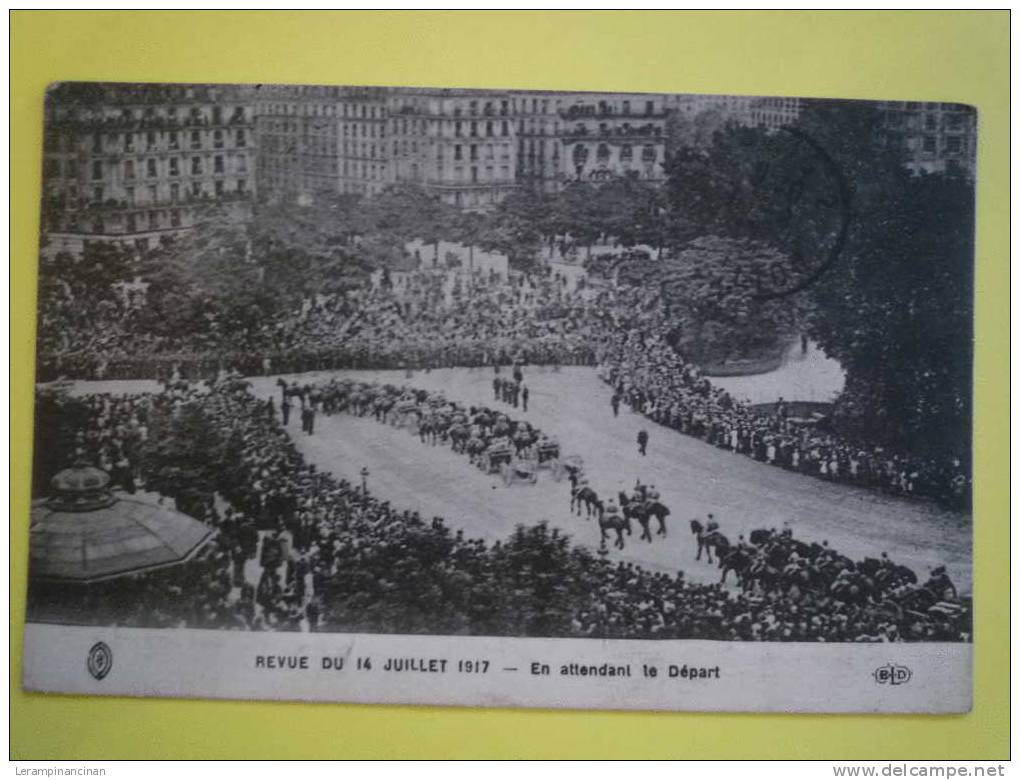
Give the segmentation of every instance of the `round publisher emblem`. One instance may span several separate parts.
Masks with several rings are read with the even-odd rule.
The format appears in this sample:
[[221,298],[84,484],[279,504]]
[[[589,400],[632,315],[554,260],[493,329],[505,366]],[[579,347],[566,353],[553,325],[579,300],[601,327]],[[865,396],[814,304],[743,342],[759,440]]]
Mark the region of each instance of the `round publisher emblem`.
[[90,674],[97,680],[101,680],[108,674],[112,667],[113,656],[111,650],[107,644],[101,641],[94,644],[90,649],[87,658],[87,667]]

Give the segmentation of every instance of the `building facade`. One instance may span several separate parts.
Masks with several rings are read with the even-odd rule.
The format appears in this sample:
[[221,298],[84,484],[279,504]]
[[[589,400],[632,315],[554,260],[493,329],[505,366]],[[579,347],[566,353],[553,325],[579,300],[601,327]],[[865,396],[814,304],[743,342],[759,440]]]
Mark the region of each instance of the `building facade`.
[[793,124],[799,117],[802,107],[801,99],[791,98],[722,95],[671,94],[664,96],[665,109],[679,119],[693,122],[700,116],[715,114],[721,125],[732,124],[745,127],[760,127],[770,130]]
[[341,99],[337,107],[338,121],[338,133],[341,145],[337,166],[340,194],[377,195],[393,180],[393,157],[388,153],[387,146],[390,127],[387,102],[387,91],[380,88],[344,88],[341,92]]
[[157,85],[58,84],[48,92],[45,107],[43,205],[44,255],[65,252],[78,255],[92,242],[121,244],[143,251],[187,231],[210,206],[217,205],[239,220],[250,218],[254,189],[255,140],[251,97],[243,87]]
[[316,88],[284,86],[263,91],[256,107],[259,149],[258,188],[263,197],[311,197],[316,190],[355,195],[376,195],[392,183],[414,183],[448,203],[464,209],[489,209],[522,185],[556,193],[571,181],[597,182],[623,175],[661,182],[665,157],[666,110],[661,96],[551,92],[547,93],[451,89],[341,88],[333,95]]
[[664,181],[666,129],[666,112],[662,96],[647,94],[632,95],[618,94],[579,93],[565,96],[562,107],[556,112],[560,121],[559,142],[560,176],[563,183],[571,181],[599,182],[619,176],[627,176],[655,183]]
[[880,104],[882,115],[882,143],[905,154],[907,167],[914,173],[944,173],[961,175],[973,179],[976,167],[976,152],[977,114],[972,107],[958,103],[885,101]]
[[564,184],[561,163],[564,151],[561,136],[562,121],[558,113],[564,109],[565,93],[547,92],[522,92],[512,95],[511,105],[517,129],[516,179],[521,185],[546,193],[557,193]]
[[516,146],[511,97],[508,92],[444,89],[440,90],[398,90],[391,96],[390,109],[394,148],[398,150],[400,180],[417,182],[448,204],[471,210],[487,209],[499,202],[516,188]]

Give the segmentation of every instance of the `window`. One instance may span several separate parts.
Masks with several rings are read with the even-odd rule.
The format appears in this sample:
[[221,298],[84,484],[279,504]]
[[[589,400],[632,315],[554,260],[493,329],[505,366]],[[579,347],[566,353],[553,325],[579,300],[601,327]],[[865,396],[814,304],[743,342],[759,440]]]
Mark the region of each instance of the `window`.
[[936,140],[934,136],[930,135],[926,135],[923,139],[923,143],[922,147],[924,152],[933,153],[936,151]]
[[502,136],[508,136],[508,122],[504,119],[501,124],[501,132]]
[[627,144],[621,146],[620,153],[620,161],[631,161],[633,158],[633,150],[631,146]]
[[235,145],[238,147],[246,147],[246,135],[244,129],[240,129],[236,131]]
[[136,215],[132,213],[127,215],[127,232],[137,232],[137,222]]
[[92,149],[93,153],[102,153],[102,135],[97,132],[92,134]]
[[454,149],[454,161],[458,161],[462,160],[462,145],[456,145]]
[[477,145],[473,144],[470,147],[470,160],[475,161],[478,159],[478,149]]
[[647,145],[643,147],[642,154],[642,160],[645,162],[655,162],[657,155],[655,147],[651,145]]
[[191,171],[192,175],[202,175],[202,157],[193,157],[192,160]]
[[631,111],[630,100],[624,100],[622,104],[622,114],[629,115]]
[[158,193],[156,185],[150,185],[148,188],[148,197],[150,203],[154,203],[158,201]]
[[214,173],[221,174],[224,172],[224,159],[222,155],[216,155],[214,158]]
[[471,179],[472,183],[478,183],[478,170],[477,166],[471,166]]
[[102,203],[104,196],[104,188],[101,186],[94,186],[92,189],[92,198],[95,203]]
[[936,119],[935,115],[931,114],[926,114],[925,117],[924,127],[926,131],[927,130],[932,131],[936,129]]
[[247,184],[246,179],[238,179],[237,184],[237,193],[245,193],[247,190]]
[[486,137],[490,137],[494,135],[493,128],[493,121],[486,121]]
[[222,124],[222,106],[213,106],[213,124]]
[[135,188],[133,187],[126,187],[125,192],[127,203],[132,206],[136,205]]
[[152,150],[156,147],[157,143],[156,138],[156,133],[150,131],[146,133],[146,142],[147,150]]
[[190,141],[192,149],[196,149],[201,148],[201,133],[197,130],[193,130],[191,133],[191,139]]
[[222,180],[216,180],[214,183],[214,191],[217,196],[222,196],[224,192],[224,184]]
[[201,183],[196,181],[197,182],[192,182],[191,189],[191,193],[193,197],[197,197],[201,195],[202,190]]
[[170,186],[170,198],[171,202],[178,202],[180,198],[180,185],[177,183],[172,183]]
[[92,162],[92,179],[97,180],[103,178],[102,162],[98,160]]
[[959,154],[962,150],[962,138],[958,136],[951,136],[946,138],[946,144],[945,149],[948,154]]
[[157,230],[159,226],[158,221],[158,213],[154,211],[149,211],[147,217],[148,215],[148,226],[150,230]]
[[213,134],[213,142],[214,148],[223,148],[224,141],[223,136],[222,130],[216,129]]
[[176,209],[170,211],[170,222],[172,227],[179,227],[181,223],[180,216],[180,212]]
[[478,134],[478,125],[477,121],[471,121],[470,126],[470,133],[471,137],[476,137]]
[[133,160],[128,160],[124,162],[124,178],[128,180],[133,180],[135,177],[135,166]]
[[124,137],[124,151],[130,152],[134,151],[134,135],[131,133],[126,133]]
[[242,155],[237,156],[236,173],[247,173],[247,158]]
[[146,159],[146,171],[147,177],[151,178],[155,178],[157,175],[157,161],[154,159]]
[[179,158],[175,157],[171,157],[169,160],[169,175],[173,177],[179,176],[180,172],[179,167]]
[[179,147],[178,133],[176,131],[168,133],[168,145],[169,149],[173,150],[177,150]]

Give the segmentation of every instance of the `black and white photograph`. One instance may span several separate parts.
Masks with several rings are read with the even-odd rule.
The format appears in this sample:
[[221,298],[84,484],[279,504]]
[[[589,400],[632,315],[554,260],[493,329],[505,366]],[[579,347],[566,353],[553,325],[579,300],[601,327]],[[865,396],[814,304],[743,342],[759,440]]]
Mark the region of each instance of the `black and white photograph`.
[[967,104],[752,96],[400,87],[59,82],[45,98],[31,518],[29,574],[23,681],[32,690],[98,694],[578,708],[838,712],[965,712],[971,707],[974,216],[978,113]]

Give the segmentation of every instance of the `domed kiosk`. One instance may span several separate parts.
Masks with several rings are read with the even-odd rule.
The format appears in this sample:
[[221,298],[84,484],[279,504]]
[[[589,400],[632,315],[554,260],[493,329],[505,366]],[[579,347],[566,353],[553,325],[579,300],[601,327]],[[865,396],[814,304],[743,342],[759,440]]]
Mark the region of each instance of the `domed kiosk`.
[[30,531],[30,578],[43,581],[88,584],[177,564],[191,559],[214,534],[214,530],[191,517],[161,505],[157,500],[145,496],[114,493],[110,487],[110,477],[105,471],[79,463],[57,474],[52,480],[53,493],[50,498],[33,502]]

